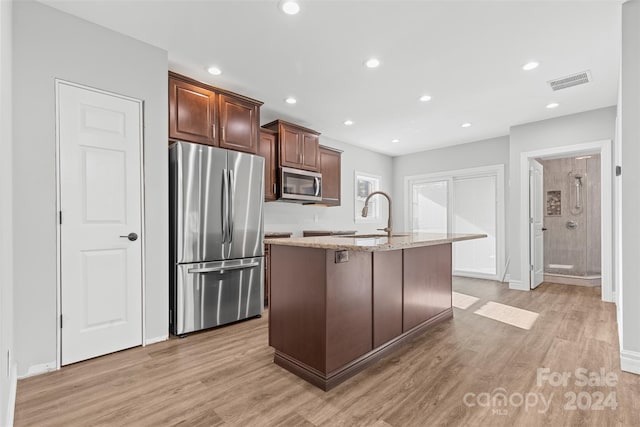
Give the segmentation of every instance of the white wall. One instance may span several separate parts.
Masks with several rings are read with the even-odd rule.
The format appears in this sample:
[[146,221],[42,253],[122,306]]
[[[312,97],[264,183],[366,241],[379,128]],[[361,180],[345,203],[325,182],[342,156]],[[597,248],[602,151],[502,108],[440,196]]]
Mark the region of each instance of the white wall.
[[622,104],[621,108],[622,146],[622,225],[624,229],[622,237],[622,280],[619,298],[620,304],[620,315],[618,320],[621,324],[621,369],[640,374],[640,264],[639,260],[640,248],[640,192],[638,186],[640,182],[640,15],[640,0],[632,0],[622,4]]
[[14,246],[15,311],[15,345],[19,376],[40,372],[55,367],[56,353],[56,224],[54,78],[59,78],[144,100],[145,137],[144,146],[145,165],[146,245],[146,339],[165,337],[168,332],[168,201],[167,142],[168,138],[167,105],[167,52],[32,1],[23,1],[14,3],[14,58],[13,71],[14,95],[13,198],[14,230],[20,230]]
[[[394,227],[400,230],[404,228],[404,217],[406,198],[404,187],[404,177],[409,176],[472,168],[500,164],[505,164],[505,193],[508,186],[509,136],[495,138],[416,153],[393,158],[393,193],[395,201],[394,210]],[[505,200],[505,206],[508,206],[508,200]],[[506,199],[509,194],[505,194]]]
[[509,174],[510,178],[508,221],[509,251],[511,259],[509,271],[511,277],[510,286],[514,288],[529,288],[527,276],[527,272],[521,271],[521,263],[529,253],[521,251],[520,221],[522,214],[520,208],[520,161],[521,153],[549,148],[608,139],[613,141],[615,132],[616,107],[608,107],[591,111],[510,127],[510,170]]
[[12,258],[12,235],[13,225],[11,204],[12,194],[12,78],[12,1],[0,1],[0,153],[0,198],[2,205],[0,212],[0,425],[4,426],[12,424],[13,402],[15,390],[15,366],[13,360],[13,290],[14,286]]
[[341,161],[341,207],[328,207],[296,204],[283,202],[270,202],[265,204],[264,219],[264,226],[266,231],[291,231],[297,236],[302,236],[302,230],[354,230],[365,233],[373,232],[377,228],[385,227],[387,219],[387,202],[380,197],[381,214],[379,223],[356,223],[354,213],[354,175],[355,171],[381,176],[380,191],[392,192],[392,158],[388,156],[320,136],[320,144],[343,151]]

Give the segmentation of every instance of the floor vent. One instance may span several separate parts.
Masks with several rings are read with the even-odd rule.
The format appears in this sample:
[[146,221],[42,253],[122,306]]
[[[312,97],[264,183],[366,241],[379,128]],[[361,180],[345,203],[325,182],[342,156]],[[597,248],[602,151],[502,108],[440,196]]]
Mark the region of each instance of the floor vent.
[[578,73],[572,75],[552,80],[548,82],[552,90],[555,91],[591,82],[591,76],[590,71],[586,71]]

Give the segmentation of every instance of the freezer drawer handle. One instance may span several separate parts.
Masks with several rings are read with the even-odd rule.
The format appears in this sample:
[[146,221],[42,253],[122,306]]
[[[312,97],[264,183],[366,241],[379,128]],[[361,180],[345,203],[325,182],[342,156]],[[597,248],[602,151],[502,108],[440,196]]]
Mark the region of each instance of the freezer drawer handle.
[[259,262],[254,262],[246,264],[224,267],[197,268],[188,269],[188,273],[199,273],[218,272],[222,273],[227,270],[234,270],[250,268],[254,267],[259,266]]

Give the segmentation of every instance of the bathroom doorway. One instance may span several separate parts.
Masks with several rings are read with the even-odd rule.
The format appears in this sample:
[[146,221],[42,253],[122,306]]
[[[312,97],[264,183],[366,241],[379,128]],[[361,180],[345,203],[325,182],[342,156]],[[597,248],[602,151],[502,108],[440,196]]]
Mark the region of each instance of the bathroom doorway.
[[[599,181],[600,195],[600,233],[590,231],[588,227],[576,227],[576,230],[584,230],[585,236],[582,248],[597,244],[599,237],[600,257],[600,276],[602,301],[615,302],[616,294],[613,278],[613,217],[614,209],[612,193],[612,178],[614,174],[611,155],[612,153],[611,140],[600,140],[598,141],[547,148],[520,153],[520,219],[518,223],[521,238],[519,242],[521,258],[515,262],[524,283],[519,284],[517,279],[510,282],[510,288],[514,284],[514,289],[532,289],[531,270],[534,260],[531,254],[540,254],[543,258],[544,246],[542,251],[535,245],[536,239],[532,235],[530,202],[534,193],[530,191],[530,166],[533,161],[574,158],[599,155],[600,175]],[[588,256],[596,257],[597,251],[590,254],[581,251],[582,256],[578,256],[585,261],[579,264],[572,259],[554,258],[551,254],[549,259],[543,261],[544,273],[558,274],[568,276],[576,275],[583,280],[590,276],[597,276],[598,270],[591,267],[595,262],[587,262]],[[586,181],[583,177],[577,181],[576,170],[569,177],[571,170],[567,170],[564,178],[573,188],[563,190],[555,188],[548,191],[560,191],[560,213],[565,209],[569,209],[577,196],[569,194],[582,186],[581,201],[582,210],[591,209],[585,203]],[[548,197],[550,213],[558,216],[558,194],[539,194],[540,203],[546,215]],[[591,167],[588,178],[592,185],[597,185],[592,175],[595,173]],[[548,222],[549,216],[543,216],[543,221]],[[567,219],[564,223],[564,228],[571,219]],[[578,270],[578,265],[584,266],[582,270]],[[540,228],[547,228],[542,223]],[[556,282],[561,279],[554,278]],[[594,277],[594,282],[599,279]],[[543,241],[547,238],[545,234]]]
[[544,241],[543,245],[544,257],[544,281],[570,285],[601,286],[601,265],[602,253],[601,230],[601,157],[599,153],[557,158],[537,158],[538,162],[543,165],[543,219]]

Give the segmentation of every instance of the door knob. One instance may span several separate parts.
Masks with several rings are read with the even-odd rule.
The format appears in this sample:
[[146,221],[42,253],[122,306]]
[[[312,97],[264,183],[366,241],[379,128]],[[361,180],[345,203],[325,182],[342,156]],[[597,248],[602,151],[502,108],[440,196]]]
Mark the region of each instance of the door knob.
[[544,227],[540,230],[544,231],[547,231],[547,228]]
[[138,239],[138,235],[136,233],[132,232],[127,235],[121,236],[119,237],[124,238],[129,238],[127,239],[131,241],[135,241]]

